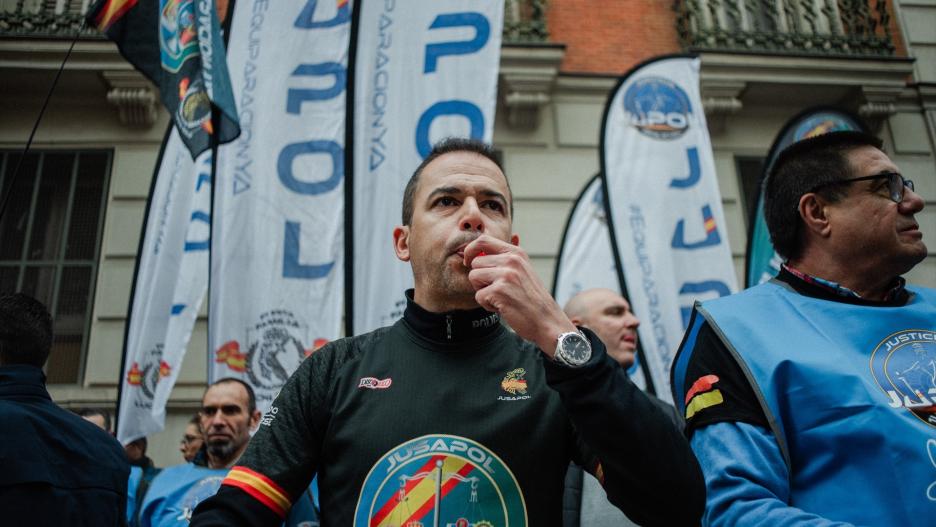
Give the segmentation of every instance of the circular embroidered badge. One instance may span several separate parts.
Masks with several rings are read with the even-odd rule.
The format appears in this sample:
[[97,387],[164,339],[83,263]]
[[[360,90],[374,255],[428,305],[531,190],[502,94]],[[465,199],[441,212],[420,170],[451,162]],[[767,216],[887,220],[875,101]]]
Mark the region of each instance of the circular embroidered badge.
[[888,398],[889,405],[893,408],[903,408],[936,429],[936,331],[911,329],[895,333],[885,338],[872,352],[870,364],[875,381]]
[[470,439],[448,435],[427,435],[405,442],[385,454],[372,468],[366,478],[356,507],[354,525],[370,527],[527,527],[527,517],[524,498],[515,477],[504,462],[486,447]]

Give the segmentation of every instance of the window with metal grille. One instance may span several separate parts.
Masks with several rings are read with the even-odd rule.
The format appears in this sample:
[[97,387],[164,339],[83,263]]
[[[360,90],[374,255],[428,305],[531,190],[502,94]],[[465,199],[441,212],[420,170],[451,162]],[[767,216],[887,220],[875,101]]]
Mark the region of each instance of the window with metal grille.
[[[54,318],[54,343],[46,368],[48,383],[80,383],[88,341],[94,287],[99,257],[104,207],[112,154],[108,151],[55,151],[33,152],[22,158],[21,153],[0,150],[0,200],[10,194],[7,207],[0,219],[0,294],[20,292],[33,296],[45,304]],[[22,160],[17,178],[13,178],[15,167]]]

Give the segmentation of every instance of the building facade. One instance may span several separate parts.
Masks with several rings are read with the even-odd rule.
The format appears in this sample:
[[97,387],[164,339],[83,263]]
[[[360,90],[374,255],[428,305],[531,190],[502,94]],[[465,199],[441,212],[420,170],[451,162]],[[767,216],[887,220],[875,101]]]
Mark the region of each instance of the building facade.
[[[884,141],[886,150],[928,203],[918,218],[931,255],[907,276],[910,281],[936,287],[936,0],[624,0],[600,3],[583,0],[507,0],[494,142],[503,157],[516,199],[515,227],[541,278],[550,284],[562,231],[576,194],[598,170],[599,128],[606,98],[619,76],[638,63],[655,55],[691,51],[702,57],[702,99],[711,134],[730,244],[741,284],[749,213],[756,193],[760,167],[775,136],[790,117],[811,106],[834,105],[861,115]],[[0,221],[0,292],[25,291],[49,304],[56,320],[56,348],[47,370],[52,396],[65,407],[113,406],[116,401],[127,308],[146,203],[156,159],[168,120],[151,85],[126,63],[111,44],[80,25],[89,0],[0,0],[0,198],[10,193],[8,209]],[[189,416],[198,409],[207,371],[206,325],[203,313],[198,322],[170,404],[166,430],[150,439],[150,454],[160,466],[180,462],[176,443]],[[25,159],[20,156],[60,65],[79,29],[81,35],[69,57]],[[11,189],[8,178],[18,163],[22,175]]]

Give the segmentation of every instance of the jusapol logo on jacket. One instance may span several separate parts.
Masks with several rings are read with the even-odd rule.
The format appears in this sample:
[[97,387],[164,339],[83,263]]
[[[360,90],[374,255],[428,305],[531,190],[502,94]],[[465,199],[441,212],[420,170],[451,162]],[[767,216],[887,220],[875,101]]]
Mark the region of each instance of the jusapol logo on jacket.
[[873,376],[878,385],[887,396],[892,408],[905,408],[925,423],[936,428],[936,331],[926,330],[908,329],[890,335],[880,342],[872,353],[870,364]]
[[375,464],[366,477],[355,511],[355,525],[385,526],[419,525],[479,527],[528,526],[525,501],[516,479],[503,461],[483,445],[467,438],[448,435],[427,435],[406,442],[392,449]]

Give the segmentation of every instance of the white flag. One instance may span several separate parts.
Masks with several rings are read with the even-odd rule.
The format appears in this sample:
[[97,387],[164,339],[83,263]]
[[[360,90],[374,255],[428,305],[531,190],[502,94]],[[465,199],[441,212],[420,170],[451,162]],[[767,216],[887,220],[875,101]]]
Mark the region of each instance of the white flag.
[[286,379],[315,348],[339,336],[344,284],[344,166],[345,104],[351,5],[347,2],[244,2],[236,3],[228,46],[228,63],[241,124],[241,137],[220,150],[216,186],[209,330],[210,360],[209,381],[235,376],[253,385],[261,412],[267,408]]
[[683,335],[694,301],[727,295],[737,290],[735,270],[732,263],[710,141],[699,91],[699,59],[685,56],[669,56],[649,61],[631,70],[610,95],[605,111],[601,148],[602,169],[610,198],[611,226],[618,250],[632,307],[642,323],[639,329],[640,341],[659,397],[670,401],[669,369]]
[[600,176],[595,176],[587,184],[585,188],[577,199],[564,232],[557,261],[553,290],[553,295],[559,305],[563,306],[573,297],[582,291],[594,288],[609,289],[620,293],[620,286],[617,269],[611,245],[610,233],[607,226],[607,216]]
[[[608,218],[601,176],[596,174],[587,184],[575,202],[563,235],[557,260],[553,286],[553,295],[559,305],[564,306],[569,300],[582,291],[595,288],[609,289],[621,295],[621,281],[611,242],[611,236],[607,224]],[[638,352],[633,365],[627,371],[632,381],[642,389],[646,389],[646,382],[642,366],[642,361]]]
[[353,217],[353,292],[347,315],[353,332],[358,334],[394,323],[402,314],[405,304],[404,290],[413,286],[409,265],[396,259],[392,243],[392,229],[401,223],[401,204],[404,185],[435,142],[450,136],[469,137],[488,142],[492,141],[503,16],[503,1],[479,2],[467,0],[386,2],[361,1],[354,72]]
[[157,168],[148,203],[126,331],[121,390],[119,395],[117,439],[123,444],[162,430],[165,419],[165,405],[176,379],[208,284],[208,255],[210,242],[211,152],[207,150],[194,161],[174,126],[168,134]]

